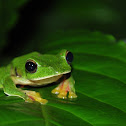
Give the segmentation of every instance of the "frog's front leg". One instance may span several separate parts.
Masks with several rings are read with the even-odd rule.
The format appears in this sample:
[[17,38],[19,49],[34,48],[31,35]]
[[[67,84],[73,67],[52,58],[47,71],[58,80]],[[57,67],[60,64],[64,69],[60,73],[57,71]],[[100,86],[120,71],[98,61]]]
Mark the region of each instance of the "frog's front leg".
[[14,83],[11,79],[10,77],[6,77],[3,82],[3,87],[4,93],[8,95],[9,96],[17,96],[23,98],[24,100],[28,100],[30,102],[31,101],[27,96],[25,93],[18,89]]
[[33,91],[25,90],[21,90],[31,99],[33,100],[31,101],[36,101],[42,104],[46,104],[48,101],[45,99],[41,98],[40,93]]
[[9,77],[5,78],[5,79],[3,83],[3,87],[4,93],[8,95],[9,96],[17,96],[23,98],[26,102],[30,102],[37,101],[41,103],[42,104],[48,103],[47,102],[47,100],[41,98],[40,94],[34,91],[23,90],[19,88],[17,88],[13,81],[12,81],[10,77]]
[[75,82],[72,76],[67,79],[64,79],[63,82],[62,82],[54,89],[52,91],[53,94],[58,94],[58,98],[61,98],[66,99],[67,97],[67,93],[69,92],[68,98],[76,98],[77,96],[75,92],[75,87],[74,89]]

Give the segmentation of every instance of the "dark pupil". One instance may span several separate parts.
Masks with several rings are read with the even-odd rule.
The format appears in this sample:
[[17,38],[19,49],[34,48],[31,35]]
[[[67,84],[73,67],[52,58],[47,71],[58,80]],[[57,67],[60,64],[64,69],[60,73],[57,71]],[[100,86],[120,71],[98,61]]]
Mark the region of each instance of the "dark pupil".
[[31,62],[27,62],[25,65],[25,67],[28,72],[32,72],[36,70],[37,66],[35,63]]
[[73,54],[70,52],[68,52],[66,56],[66,59],[68,63],[71,63],[73,60]]

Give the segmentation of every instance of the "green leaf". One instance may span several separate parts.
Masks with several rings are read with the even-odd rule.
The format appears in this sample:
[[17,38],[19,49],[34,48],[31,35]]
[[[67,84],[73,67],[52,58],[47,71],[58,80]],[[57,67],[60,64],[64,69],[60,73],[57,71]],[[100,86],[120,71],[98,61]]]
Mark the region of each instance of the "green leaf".
[[59,99],[54,95],[51,94],[51,90],[57,86],[54,84],[43,87],[35,88],[29,88],[29,90],[35,90],[41,93],[42,97],[50,101],[45,105],[41,105],[38,103],[26,103],[19,98],[15,97],[8,97],[4,95],[3,91],[0,91],[0,126],[5,126],[28,125],[39,126],[43,125],[54,126],[72,126],[76,125],[89,126],[125,126],[126,122],[126,79],[125,75],[126,71],[126,46],[123,41],[117,42],[113,36],[109,35],[105,35],[101,33],[97,32],[92,33],[87,31],[83,32],[84,31],[72,31],[68,32],[59,32],[47,38],[44,45],[39,47],[42,49],[47,49],[44,53],[55,53],[64,48],[70,50],[74,55],[74,60],[72,64],[73,68],[72,74],[76,82],[75,86],[78,98],[74,100],[67,100]]

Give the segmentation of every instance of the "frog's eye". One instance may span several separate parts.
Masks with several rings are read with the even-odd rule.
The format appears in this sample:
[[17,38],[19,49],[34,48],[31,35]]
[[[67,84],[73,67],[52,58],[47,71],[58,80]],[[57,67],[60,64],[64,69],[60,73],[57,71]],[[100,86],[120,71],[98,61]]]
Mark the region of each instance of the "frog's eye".
[[36,65],[35,61],[31,60],[28,60],[25,65],[25,67],[26,71],[31,73],[35,73],[37,69],[37,63]]
[[73,60],[73,54],[71,52],[67,51],[66,54],[66,59],[68,64],[70,64]]

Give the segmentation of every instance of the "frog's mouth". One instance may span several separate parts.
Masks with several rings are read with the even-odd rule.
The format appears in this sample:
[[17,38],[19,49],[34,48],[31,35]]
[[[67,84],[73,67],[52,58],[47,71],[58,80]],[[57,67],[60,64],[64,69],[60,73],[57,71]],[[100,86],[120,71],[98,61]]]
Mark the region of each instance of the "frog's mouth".
[[[55,75],[45,76],[47,77],[42,77],[31,79],[32,81],[36,81],[46,79],[53,78],[54,76],[54,78],[61,75],[61,76],[65,74],[70,73],[70,71],[66,71],[68,72],[60,73]],[[30,79],[29,78],[29,80],[30,80]]]
[[[63,76],[63,74],[61,75],[53,76],[49,77],[42,79],[44,78],[35,80],[28,80],[32,83],[28,84],[32,86],[40,85],[45,85],[50,83],[55,82]],[[36,85],[34,85],[34,84],[35,84]]]
[[52,75],[46,77],[42,77],[35,79],[30,79],[32,80],[28,79],[25,79],[21,77],[17,76],[11,76],[11,77],[15,84],[27,85],[34,86],[38,86],[45,85],[55,82],[59,79],[65,74],[70,73],[70,71],[68,71],[61,74],[60,72],[60,74]]
[[68,72],[65,72],[61,74],[54,75],[52,76],[53,75],[49,76],[40,78],[29,80],[31,83],[32,87],[33,86],[35,85],[32,85],[32,83],[39,85],[45,85],[50,83],[55,82],[61,78],[64,74],[70,73],[70,71],[66,71]]

